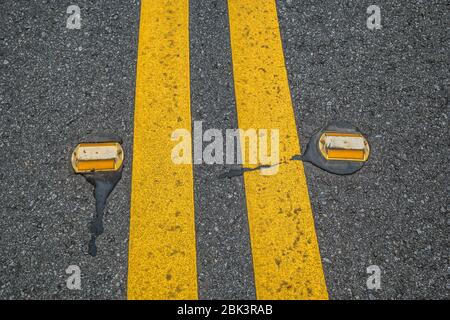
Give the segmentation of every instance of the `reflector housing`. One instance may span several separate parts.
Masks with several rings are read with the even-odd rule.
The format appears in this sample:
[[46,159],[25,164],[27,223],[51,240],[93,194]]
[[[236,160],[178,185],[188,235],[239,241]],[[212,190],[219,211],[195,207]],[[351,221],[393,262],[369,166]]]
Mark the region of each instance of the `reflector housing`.
[[324,132],[319,139],[319,148],[321,153],[326,160],[351,161],[362,162],[367,161],[370,151],[368,142],[362,134],[356,133],[325,132]]
[[99,172],[115,171],[119,170],[123,162],[123,150],[119,142],[102,142],[100,143],[79,143],[72,154],[72,158],[71,160],[73,169],[76,173]]

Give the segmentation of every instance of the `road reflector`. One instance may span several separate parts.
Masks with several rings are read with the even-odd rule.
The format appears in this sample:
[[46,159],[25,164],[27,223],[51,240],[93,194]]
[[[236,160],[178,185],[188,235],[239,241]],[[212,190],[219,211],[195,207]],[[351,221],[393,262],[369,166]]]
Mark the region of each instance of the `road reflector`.
[[103,142],[99,143],[79,143],[72,154],[72,158],[71,160],[73,169],[77,173],[102,172],[115,171],[119,170],[122,166],[124,155],[121,145],[117,142]]
[[328,160],[351,161],[361,161],[359,162],[367,161],[370,151],[368,143],[362,134],[357,133],[324,132],[319,139],[319,148],[324,158]]
[[305,152],[301,155],[292,157],[293,160],[298,160],[310,163],[326,171],[334,174],[345,175],[353,174],[362,168],[369,158],[370,151],[369,143],[362,133],[353,125],[345,121],[335,121],[330,123],[324,128],[312,135],[308,143]]

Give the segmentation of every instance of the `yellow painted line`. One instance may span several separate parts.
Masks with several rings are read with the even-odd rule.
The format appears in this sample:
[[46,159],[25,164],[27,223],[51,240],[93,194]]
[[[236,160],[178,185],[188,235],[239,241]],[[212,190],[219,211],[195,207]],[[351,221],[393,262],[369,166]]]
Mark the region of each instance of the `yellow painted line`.
[[128,299],[197,299],[196,245],[195,234],[193,188],[193,173],[191,165],[175,165],[171,159],[171,152],[174,144],[171,140],[171,133],[178,128],[191,129],[190,110],[189,48],[188,0],[142,0],[141,5],[135,104],[131,207],[128,282]]
[[246,130],[250,128],[261,129],[280,129],[280,160],[288,162],[280,166],[277,174],[270,176],[264,176],[255,171],[247,173],[244,178],[245,184],[257,299],[328,299],[327,292],[303,166],[300,161],[288,161],[292,156],[300,153],[300,149],[286,71],[280,35],[275,0],[228,0],[233,66],[239,128]]

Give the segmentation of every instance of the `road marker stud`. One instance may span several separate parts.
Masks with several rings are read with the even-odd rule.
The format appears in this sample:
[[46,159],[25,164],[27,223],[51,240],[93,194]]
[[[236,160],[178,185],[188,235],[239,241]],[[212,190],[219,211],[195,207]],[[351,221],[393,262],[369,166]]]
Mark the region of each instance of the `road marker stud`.
[[77,145],[71,155],[71,162],[73,170],[77,174],[81,174],[88,182],[94,186],[94,194],[96,210],[89,227],[91,234],[88,251],[91,256],[97,256],[97,250],[96,239],[104,232],[103,221],[103,217],[107,199],[122,176],[124,156],[124,153],[121,145],[122,141],[119,137],[112,135],[99,134],[87,136],[84,141]]
[[368,160],[370,155],[370,148],[369,143],[362,133],[356,127],[345,121],[333,121],[324,128],[313,135],[310,139],[307,145],[306,150],[302,156],[294,156],[292,160],[300,160],[311,163],[316,166],[333,174],[346,175],[352,174],[361,169]]
[[104,142],[102,143],[81,143],[77,145],[72,155],[71,163],[75,173],[100,172],[115,171],[119,170],[123,162],[124,154],[120,143],[116,142]]
[[353,134],[336,132],[324,132],[319,139],[319,147],[322,155],[328,160],[351,161],[367,161],[369,154],[369,147],[367,141],[362,134],[357,133]]

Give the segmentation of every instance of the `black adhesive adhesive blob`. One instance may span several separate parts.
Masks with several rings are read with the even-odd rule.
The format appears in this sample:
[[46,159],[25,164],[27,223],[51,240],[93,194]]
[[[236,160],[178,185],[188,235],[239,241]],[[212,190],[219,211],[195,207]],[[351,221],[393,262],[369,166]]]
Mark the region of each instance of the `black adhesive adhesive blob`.
[[341,175],[347,175],[355,173],[364,166],[364,162],[328,160],[324,158],[319,149],[319,139],[324,132],[360,133],[360,131],[354,126],[344,121],[337,121],[330,123],[324,128],[313,135],[307,145],[305,152],[300,157],[299,155],[292,157],[292,160],[298,160],[312,163],[314,165],[330,173]]
[[103,223],[103,217],[107,199],[114,188],[120,179],[122,175],[122,168],[116,172],[105,172],[89,174],[83,174],[88,182],[94,186],[94,197],[96,201],[96,211],[91,222],[89,227],[91,234],[91,240],[90,238],[88,253],[92,256],[96,256],[97,253],[96,238],[104,232]]
[[223,173],[218,176],[219,179],[229,178],[230,179],[234,177],[241,176],[246,172],[259,170],[272,167],[272,165],[260,165],[260,166],[253,168],[248,168],[244,167],[237,169],[231,169],[228,171]]
[[[93,194],[96,202],[96,211],[90,224],[89,229],[91,233],[91,238],[89,242],[88,253],[92,256],[96,256],[97,252],[96,240],[98,236],[102,234],[104,230],[103,223],[103,217],[107,199],[122,176],[123,164],[118,171],[85,173],[82,174],[88,182],[94,186],[94,190]],[[83,140],[83,143],[118,142],[122,145],[122,139],[113,135],[92,135]]]

